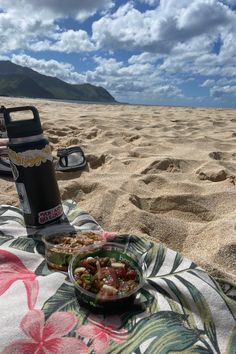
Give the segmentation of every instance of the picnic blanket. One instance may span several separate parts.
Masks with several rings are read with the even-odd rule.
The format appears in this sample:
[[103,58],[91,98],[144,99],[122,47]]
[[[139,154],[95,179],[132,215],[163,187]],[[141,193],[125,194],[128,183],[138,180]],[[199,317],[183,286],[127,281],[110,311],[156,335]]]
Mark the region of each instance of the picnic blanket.
[[[74,290],[67,273],[50,271],[44,259],[38,231],[25,228],[22,213],[18,208],[2,205],[0,209],[0,354],[40,353],[79,354],[87,353],[96,354],[109,353],[164,354],[171,353],[236,354],[236,291],[232,284],[223,281],[218,282],[195,264],[178,253],[161,244],[148,241],[136,235],[113,235],[108,233],[115,241],[127,245],[128,250],[138,252],[142,261],[146,283],[137,295],[134,306],[127,311],[118,315],[95,315],[79,305],[74,295]],[[63,207],[70,224],[77,229],[93,229],[102,231],[102,229],[90,215],[83,211],[72,201],[64,201]],[[44,231],[55,231],[64,227],[64,224],[48,226]]]

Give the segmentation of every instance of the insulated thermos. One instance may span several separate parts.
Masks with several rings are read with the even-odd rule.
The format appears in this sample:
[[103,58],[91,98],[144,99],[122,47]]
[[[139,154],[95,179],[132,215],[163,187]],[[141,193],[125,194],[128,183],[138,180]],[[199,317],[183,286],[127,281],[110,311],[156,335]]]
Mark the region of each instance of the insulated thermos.
[[[40,121],[39,114],[36,108],[32,106],[23,106],[25,107],[4,108],[4,118],[9,140],[8,147],[8,154],[22,210],[26,226],[37,228],[57,221],[63,216],[63,210],[58,186],[55,173],[51,151],[48,140],[44,136]],[[30,110],[34,117],[30,119],[12,119],[18,114],[15,112],[24,112]]]

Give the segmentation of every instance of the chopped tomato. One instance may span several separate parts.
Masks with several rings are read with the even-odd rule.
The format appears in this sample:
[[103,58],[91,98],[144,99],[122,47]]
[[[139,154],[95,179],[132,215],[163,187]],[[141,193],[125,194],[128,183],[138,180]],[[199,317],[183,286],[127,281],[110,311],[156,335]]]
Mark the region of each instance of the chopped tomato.
[[110,285],[114,287],[116,287],[118,286],[118,282],[117,275],[114,269],[110,267],[104,267],[103,269],[102,267],[99,273],[99,280],[105,284]]
[[87,260],[88,259],[85,259],[81,261],[79,265],[80,267],[84,267],[87,268],[89,264]]
[[116,268],[115,271],[119,279],[120,278],[125,278],[126,274],[126,272],[125,268],[119,267],[121,268]]
[[136,278],[136,272],[133,270],[129,270],[126,274],[126,279],[129,280],[135,280]]

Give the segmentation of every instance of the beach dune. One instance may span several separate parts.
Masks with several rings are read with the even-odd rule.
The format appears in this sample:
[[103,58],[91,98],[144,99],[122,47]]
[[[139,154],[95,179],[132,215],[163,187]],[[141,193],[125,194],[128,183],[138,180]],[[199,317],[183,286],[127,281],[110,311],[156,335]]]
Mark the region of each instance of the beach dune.
[[[2,97],[0,102],[7,107],[26,105],[34,105],[39,111],[45,134],[49,139],[55,156],[58,148],[78,145],[82,147],[88,160],[88,167],[82,171],[62,173],[57,171],[57,177],[62,199],[73,199],[96,219],[105,230],[121,233],[129,233],[164,244],[200,265],[214,276],[236,281],[236,109],[212,109],[208,108],[114,105],[81,104],[39,100],[10,98]],[[0,203],[18,206],[19,204],[14,182],[9,178],[0,177],[1,194]]]

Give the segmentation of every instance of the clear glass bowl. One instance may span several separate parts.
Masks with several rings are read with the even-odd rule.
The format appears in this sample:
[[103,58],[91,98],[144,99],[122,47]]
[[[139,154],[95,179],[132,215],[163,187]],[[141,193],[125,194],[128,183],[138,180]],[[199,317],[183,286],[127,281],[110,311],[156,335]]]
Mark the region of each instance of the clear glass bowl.
[[[144,283],[142,268],[138,256],[134,253],[129,251],[125,245],[111,242],[100,245],[96,245],[90,248],[89,247],[85,250],[81,250],[81,252],[72,258],[68,269],[69,277],[75,288],[75,294],[79,303],[84,306],[95,312],[108,312],[113,313],[123,311],[132,305],[138,292]],[[100,296],[96,293],[90,291],[79,285],[74,276],[75,270],[81,269],[80,262],[90,257],[97,257],[102,257],[115,258],[116,266],[120,263],[126,263],[136,274],[136,283],[135,288],[125,293],[118,293],[118,295],[114,294],[111,296]]]
[[59,232],[52,234],[42,235],[42,240],[45,246],[45,258],[49,267],[54,269],[63,271],[67,271],[69,263],[73,256],[89,247],[101,244],[105,242],[101,232],[96,231],[92,230],[93,231],[67,231]]

